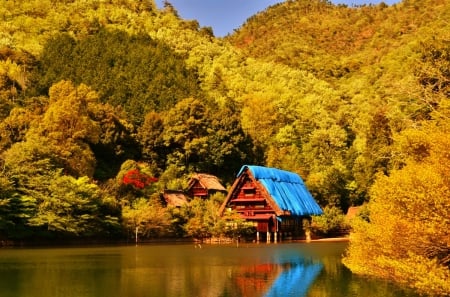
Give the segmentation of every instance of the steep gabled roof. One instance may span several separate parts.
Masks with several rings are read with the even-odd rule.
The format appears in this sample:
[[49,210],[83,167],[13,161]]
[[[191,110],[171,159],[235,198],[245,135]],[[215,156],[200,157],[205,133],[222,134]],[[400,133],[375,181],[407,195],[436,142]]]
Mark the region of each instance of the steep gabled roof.
[[176,190],[171,190],[165,189],[163,193],[162,192],[162,197],[164,201],[167,206],[171,206],[180,207],[188,203],[188,200],[185,195],[184,192]]
[[294,216],[298,216],[319,215],[324,214],[322,210],[309,192],[300,176],[292,172],[282,170],[274,168],[250,165],[244,165],[238,174],[238,177],[248,169],[255,180],[259,182],[267,191],[273,200],[281,210],[290,212]]
[[194,186],[196,181],[198,181],[203,188],[208,190],[225,191],[226,191],[225,187],[222,185],[217,177],[209,174],[199,173],[192,175],[192,176],[188,186],[188,191]]

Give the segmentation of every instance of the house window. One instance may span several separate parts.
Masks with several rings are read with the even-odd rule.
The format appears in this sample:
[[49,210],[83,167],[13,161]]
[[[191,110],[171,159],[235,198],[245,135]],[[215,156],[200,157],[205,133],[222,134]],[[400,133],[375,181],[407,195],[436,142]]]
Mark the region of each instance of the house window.
[[243,190],[244,192],[244,196],[247,197],[251,197],[255,196],[256,192],[255,188],[248,188]]

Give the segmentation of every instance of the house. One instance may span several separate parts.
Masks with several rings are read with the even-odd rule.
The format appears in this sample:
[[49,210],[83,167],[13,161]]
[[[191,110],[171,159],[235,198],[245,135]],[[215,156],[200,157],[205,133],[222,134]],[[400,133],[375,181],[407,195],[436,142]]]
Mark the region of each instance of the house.
[[220,214],[223,215],[226,210],[233,210],[240,214],[242,218],[253,223],[256,228],[256,240],[259,241],[260,235],[265,236],[267,241],[270,242],[273,234],[275,242],[278,238],[304,235],[303,220],[306,219],[310,220],[311,216],[316,215],[321,215],[323,212],[306,187],[300,176],[295,173],[273,168],[249,165],[244,165],[239,172],[236,179],[220,209]]
[[179,190],[175,190],[165,189],[161,195],[161,202],[166,206],[182,207],[180,206],[187,204],[192,198],[199,197],[204,199],[209,198],[209,196],[217,192],[221,192],[226,195],[227,192],[223,185],[219,182],[218,178],[212,175],[206,174],[194,174],[189,181],[187,189],[185,191]]
[[215,193],[220,192],[226,195],[227,191],[223,185],[222,185],[217,177],[209,174],[200,173],[192,175],[192,176],[188,183],[188,186],[186,190],[187,195],[193,198],[198,197],[205,199],[209,197]]
[[164,205],[167,207],[167,206],[180,207],[183,205],[188,203],[188,199],[183,191],[165,189],[161,195],[161,199]]
[[348,208],[346,215],[346,219],[349,221],[356,217],[359,213],[361,209],[361,206],[352,206]]

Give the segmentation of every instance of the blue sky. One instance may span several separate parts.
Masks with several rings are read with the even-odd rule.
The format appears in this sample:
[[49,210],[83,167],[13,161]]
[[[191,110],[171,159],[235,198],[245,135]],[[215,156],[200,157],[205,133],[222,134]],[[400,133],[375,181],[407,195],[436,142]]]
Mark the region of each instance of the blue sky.
[[[262,11],[269,6],[277,3],[284,2],[281,0],[168,0],[175,7],[179,14],[184,19],[195,19],[199,22],[201,26],[208,26],[213,28],[215,36],[221,37],[233,32],[233,30],[238,28],[251,16],[260,11]],[[383,2],[389,5],[400,2],[400,0],[332,0],[334,4],[346,4],[350,6],[364,4],[376,4]],[[158,7],[163,7],[164,0],[156,0]]]

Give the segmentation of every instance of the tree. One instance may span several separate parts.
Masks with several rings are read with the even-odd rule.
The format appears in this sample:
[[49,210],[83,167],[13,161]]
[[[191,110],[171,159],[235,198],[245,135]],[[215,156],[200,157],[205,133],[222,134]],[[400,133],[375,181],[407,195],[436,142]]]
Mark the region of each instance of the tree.
[[239,116],[239,111],[230,105],[229,107],[217,108],[210,113],[211,121],[211,126],[208,132],[208,138],[207,142],[208,150],[201,165],[198,170],[222,176],[226,180],[233,180],[237,171],[242,165],[243,160],[251,163],[258,162],[257,150],[249,136],[244,133]]
[[129,121],[124,112],[120,108],[98,102],[93,102],[88,105],[88,110],[90,118],[99,125],[100,130],[99,141],[95,143],[88,143],[94,154],[96,162],[94,177],[99,180],[104,181],[115,176],[119,170],[122,163],[129,159],[139,159],[141,155],[141,151],[135,133],[135,126]]
[[33,113],[33,112],[25,108],[17,107],[12,109],[8,116],[0,122],[0,151],[3,151],[7,149],[13,144],[25,140],[25,136],[32,122],[40,116]]
[[[445,99],[450,97],[450,46],[448,42],[440,38],[433,37],[432,39],[424,41],[421,45],[421,58],[415,66],[415,75],[423,89],[423,99],[424,111],[429,112],[435,111],[442,104]],[[424,117],[428,117],[427,113]]]
[[11,228],[7,230],[8,236],[16,238],[26,238],[32,235],[45,236],[90,236],[95,235],[104,236],[116,233],[119,226],[117,208],[112,200],[105,195],[96,184],[92,183],[87,176],[78,178],[64,174],[59,162],[54,156],[51,148],[46,146],[39,142],[29,139],[25,142],[16,143],[3,154],[5,183],[10,184],[9,188],[4,189],[8,194],[8,206],[10,210],[9,221],[12,222]]
[[226,210],[222,215],[221,219],[220,224],[221,235],[223,235],[239,242],[241,238],[245,238],[256,233],[256,229],[254,223],[247,221],[239,214],[234,210]]
[[95,157],[89,145],[91,143],[96,143],[99,141],[100,129],[99,124],[89,116],[89,104],[98,100],[97,94],[85,85],[81,85],[76,88],[70,81],[61,81],[50,88],[50,94],[49,105],[41,121],[36,121],[27,133],[27,138],[34,138],[44,143],[52,149],[54,154],[60,161],[63,165],[64,169],[71,174],[78,176],[86,175],[92,177],[95,169]]
[[391,153],[392,149],[393,139],[390,123],[385,111],[381,110],[374,114],[369,124],[369,128],[365,140],[365,148],[363,153],[355,161],[352,169],[354,178],[358,186],[359,195],[366,196],[368,190],[374,181],[375,175],[379,172],[387,173],[389,170],[392,157]]
[[138,242],[140,236],[145,238],[162,236],[167,234],[170,224],[168,212],[157,202],[155,198],[151,198],[150,200],[143,198],[138,198],[128,205],[124,205],[122,213],[123,215],[123,225],[135,238],[136,242]]
[[2,173],[0,176],[0,238],[19,238],[24,235],[25,231],[26,218],[30,215],[30,209],[28,207],[26,199],[20,199],[19,195],[14,187],[14,183],[6,176]]
[[119,227],[118,218],[112,216],[108,213],[101,213],[100,208],[102,203],[101,192],[97,185],[91,183],[87,177],[75,178],[56,172],[54,176],[49,176],[48,195],[42,196],[37,202],[37,208],[35,214],[29,219],[28,224],[31,226],[40,228],[49,232],[61,235],[91,236],[93,235],[104,236],[103,232],[111,226]]
[[411,286],[422,292],[443,295],[450,294],[450,195],[450,166],[450,160],[446,149],[450,144],[448,125],[429,128],[422,131],[421,137],[426,140],[430,149],[427,157],[418,161],[408,160],[403,168],[394,170],[388,176],[379,174],[370,192],[371,199],[369,205],[369,221],[359,219],[355,220],[351,237],[351,242],[344,263],[355,273],[366,274],[389,279]]
[[150,163],[155,164],[159,168],[164,168],[167,157],[165,154],[165,149],[163,141],[164,122],[162,117],[159,113],[155,112],[150,112],[146,114],[143,124],[138,128],[138,133],[137,137],[141,146],[142,154],[143,159]]
[[348,223],[344,214],[340,207],[333,206],[327,206],[323,208],[323,215],[317,216],[313,216],[312,219],[311,228],[313,233],[319,235],[331,237],[332,236],[343,232],[348,231]]
[[184,225],[184,229],[187,235],[201,241],[208,238],[214,237],[218,237],[224,233],[224,222],[220,216],[218,211],[220,206],[217,202],[211,199],[205,200],[199,198],[195,198],[190,201],[188,207],[189,213],[187,221]]
[[145,114],[153,110],[166,110],[174,106],[177,101],[183,98],[200,94],[196,72],[187,68],[183,59],[164,43],[153,39],[147,34],[130,35],[122,31],[102,28],[97,32],[77,41],[68,34],[61,34],[49,40],[44,48],[40,65],[34,77],[38,87],[37,94],[45,94],[47,89],[53,84],[61,80],[70,80],[78,84],[83,83],[90,86],[98,92],[102,102],[109,103],[113,106],[122,106],[133,124],[142,124]]
[[279,121],[277,121],[277,116],[276,107],[269,96],[256,96],[247,96],[245,105],[242,109],[242,124],[243,128],[250,136],[258,146],[266,148],[272,143],[272,140],[280,125]]
[[164,132],[163,136],[164,144],[171,153],[172,162],[179,165],[188,173],[192,165],[193,168],[205,161],[205,157],[208,153],[208,138],[210,131],[210,126],[209,109],[203,102],[198,99],[192,98],[186,98],[175,105],[164,117]]
[[154,177],[154,168],[145,162],[138,162],[134,160],[126,160],[121,166],[114,180],[111,181],[112,186],[109,190],[110,194],[116,197],[122,207],[127,205],[131,205],[135,200],[141,197],[149,197],[156,193],[158,186],[158,179]]
[[2,154],[2,158],[4,169],[3,174],[6,179],[5,182],[9,183],[12,188],[8,189],[5,184],[8,195],[8,207],[12,207],[13,211],[12,215],[13,219],[9,219],[13,224],[6,234],[12,238],[23,238],[31,235],[34,231],[29,225],[29,221],[36,213],[39,202],[43,200],[50,195],[48,190],[50,182],[58,167],[58,163],[53,157],[49,148],[32,139],[25,142],[19,142],[14,144],[6,151]]

